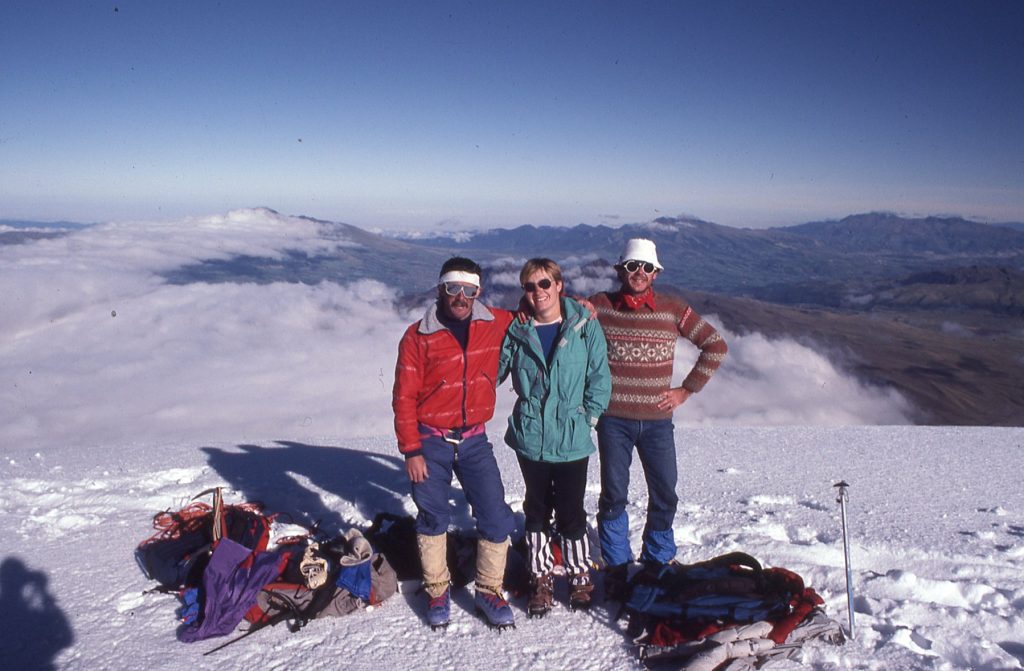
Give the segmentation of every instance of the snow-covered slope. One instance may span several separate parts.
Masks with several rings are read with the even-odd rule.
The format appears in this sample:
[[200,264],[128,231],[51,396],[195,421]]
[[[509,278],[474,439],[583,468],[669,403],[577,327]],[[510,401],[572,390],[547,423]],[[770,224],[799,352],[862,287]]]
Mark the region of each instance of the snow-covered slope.
[[[7,668],[130,669],[256,668],[603,669],[634,668],[633,652],[623,630],[600,604],[588,613],[571,613],[562,605],[544,620],[529,620],[515,601],[518,628],[498,635],[472,614],[470,592],[456,594],[452,626],[444,633],[431,632],[423,623],[425,603],[413,582],[381,607],[344,618],[315,621],[295,635],[280,627],[264,630],[208,658],[201,655],[218,641],[183,644],[175,640],[175,598],[142,592],[150,587],[132,560],[133,547],[148,534],[153,512],[180,506],[199,490],[225,484],[229,501],[257,500],[305,519],[321,519],[328,529],[365,524],[377,510],[412,511],[405,478],[389,436],[364,439],[297,438],[246,443],[125,443],[90,449],[6,450],[1,468],[0,535],[4,540],[0,588],[3,650]],[[846,595],[839,513],[832,484],[842,477],[851,483],[849,508],[856,603],[856,638],[843,646],[809,643],[798,661],[776,663],[778,669],[1014,669],[1024,660],[1024,502],[1015,465],[1024,441],[1022,430],[905,427],[865,428],[680,428],[681,508],[675,526],[683,562],[737,550],[748,552],[767,564],[795,569],[826,599],[828,614],[846,623]],[[518,507],[524,491],[510,449],[497,449],[512,506]],[[646,500],[635,471],[631,529],[638,544]],[[471,525],[464,498],[454,500],[461,526]],[[586,499],[589,511],[596,508],[596,470]]]

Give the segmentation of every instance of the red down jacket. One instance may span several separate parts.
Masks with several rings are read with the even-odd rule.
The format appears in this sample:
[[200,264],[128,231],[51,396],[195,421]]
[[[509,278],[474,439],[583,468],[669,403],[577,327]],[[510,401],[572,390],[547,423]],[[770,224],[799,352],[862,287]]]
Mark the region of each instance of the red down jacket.
[[418,422],[440,429],[447,429],[473,425],[491,420],[494,412],[499,354],[506,331],[513,318],[513,313],[501,309],[489,308],[478,302],[473,305],[467,351],[464,352],[454,336],[437,318],[437,304],[431,305],[423,319],[408,328],[400,342],[393,392],[393,406],[399,451],[407,455],[420,449]]

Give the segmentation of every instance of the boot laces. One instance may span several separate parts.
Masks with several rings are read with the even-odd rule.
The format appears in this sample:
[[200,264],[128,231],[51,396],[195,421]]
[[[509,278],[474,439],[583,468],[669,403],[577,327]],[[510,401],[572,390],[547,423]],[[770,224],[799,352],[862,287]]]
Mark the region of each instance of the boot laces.
[[435,597],[431,597],[428,603],[428,608],[432,609],[445,607],[449,600],[449,590],[446,589],[441,595]]
[[501,596],[487,589],[480,591],[481,597],[489,604],[495,608],[504,608],[508,605],[507,601]]

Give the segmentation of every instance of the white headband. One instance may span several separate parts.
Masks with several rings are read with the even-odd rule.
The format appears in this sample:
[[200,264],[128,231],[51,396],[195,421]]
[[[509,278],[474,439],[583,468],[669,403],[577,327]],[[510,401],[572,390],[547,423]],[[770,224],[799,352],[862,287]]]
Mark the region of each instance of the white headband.
[[454,270],[446,273],[441,276],[438,281],[438,285],[450,282],[460,282],[472,285],[478,287],[480,286],[480,278],[478,274],[462,271]]

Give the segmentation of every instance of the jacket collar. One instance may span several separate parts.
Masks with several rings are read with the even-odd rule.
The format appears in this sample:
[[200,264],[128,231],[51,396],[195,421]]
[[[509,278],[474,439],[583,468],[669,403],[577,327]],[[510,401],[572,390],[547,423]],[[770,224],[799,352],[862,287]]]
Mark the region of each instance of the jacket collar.
[[[428,308],[418,327],[418,333],[426,335],[432,334],[446,329],[438,317],[439,306],[435,300]],[[470,316],[470,321],[493,321],[495,318],[488,308],[479,301],[475,301],[473,305],[472,312]]]
[[[560,299],[562,310],[562,323],[560,332],[565,333],[568,329],[579,330],[589,317],[589,313],[580,305],[576,301],[567,299],[563,297]],[[517,318],[513,320],[510,326],[511,330],[525,336],[532,328],[535,324],[535,319],[531,319],[525,323],[520,323]]]

